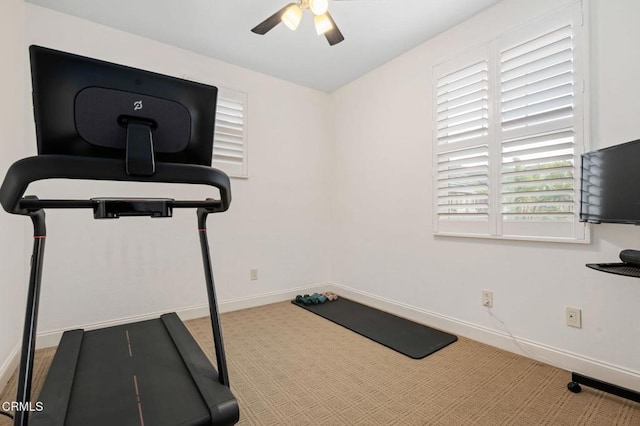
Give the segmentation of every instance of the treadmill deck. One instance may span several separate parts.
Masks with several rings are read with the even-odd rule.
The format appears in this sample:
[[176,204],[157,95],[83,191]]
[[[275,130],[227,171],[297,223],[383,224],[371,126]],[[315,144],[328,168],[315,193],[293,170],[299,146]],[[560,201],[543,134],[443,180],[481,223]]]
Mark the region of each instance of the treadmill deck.
[[155,319],[90,331],[72,330],[64,333],[40,396],[45,410],[33,414],[30,425],[90,425],[94,426],[109,425],[133,426],[150,425],[197,425],[230,424],[237,422],[239,415],[238,405],[229,388],[219,383],[217,372],[174,312]]

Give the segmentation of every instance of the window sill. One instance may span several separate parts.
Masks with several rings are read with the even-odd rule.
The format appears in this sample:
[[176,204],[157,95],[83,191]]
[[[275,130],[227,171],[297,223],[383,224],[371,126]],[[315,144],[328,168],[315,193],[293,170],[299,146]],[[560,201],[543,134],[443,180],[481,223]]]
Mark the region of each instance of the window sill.
[[452,237],[471,238],[495,240],[520,241],[545,242],[576,244],[582,244],[587,245],[591,243],[588,231],[584,239],[553,237],[518,236],[506,235],[491,235],[473,234],[442,232],[434,232],[433,235],[437,237]]

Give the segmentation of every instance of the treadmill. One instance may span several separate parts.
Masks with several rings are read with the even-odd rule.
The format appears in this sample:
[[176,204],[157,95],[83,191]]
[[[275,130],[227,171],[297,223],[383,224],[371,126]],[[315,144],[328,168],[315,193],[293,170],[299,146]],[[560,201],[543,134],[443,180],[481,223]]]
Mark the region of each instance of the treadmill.
[[[206,227],[207,215],[227,211],[231,202],[230,182],[226,173],[211,167],[217,88],[202,84],[32,45],[30,53],[38,155],[17,161],[8,170],[0,190],[0,204],[8,213],[29,216],[33,224],[34,239],[16,399],[22,411],[15,412],[14,426],[60,425],[234,425],[239,419],[239,406],[230,389],[218,312]],[[217,367],[213,366],[176,314],[168,313],[159,318],[90,331],[70,330],[63,334],[38,400],[32,400],[31,388],[44,250],[46,238],[45,209],[90,209],[95,219],[114,219],[127,216],[167,218],[178,208],[195,208],[204,267]],[[24,195],[30,183],[45,179],[68,179],[193,184],[213,188],[215,198],[204,197],[200,200],[177,200],[169,198],[135,198],[45,199]]]

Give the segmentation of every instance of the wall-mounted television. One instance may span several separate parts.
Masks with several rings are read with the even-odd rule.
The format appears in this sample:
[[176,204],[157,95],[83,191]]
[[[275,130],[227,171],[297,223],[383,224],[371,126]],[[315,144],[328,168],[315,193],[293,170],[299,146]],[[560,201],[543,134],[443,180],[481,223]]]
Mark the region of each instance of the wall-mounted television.
[[581,203],[580,220],[584,222],[597,223],[615,223],[640,225],[640,139],[625,143],[589,152],[582,155]]

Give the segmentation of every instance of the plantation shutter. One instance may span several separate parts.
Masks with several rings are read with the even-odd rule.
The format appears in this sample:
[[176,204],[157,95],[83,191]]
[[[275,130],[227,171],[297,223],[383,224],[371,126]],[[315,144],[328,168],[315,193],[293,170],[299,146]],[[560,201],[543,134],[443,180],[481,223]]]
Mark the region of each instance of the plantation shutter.
[[580,150],[576,151],[577,124],[576,119],[576,106],[581,90],[582,79],[577,75],[575,64],[574,26],[571,11],[567,11],[500,40],[498,44],[500,97],[499,102],[500,121],[499,126],[499,137],[501,144],[500,179],[501,233],[505,235],[524,236],[573,237],[576,230],[579,192],[576,191]]
[[246,107],[247,102],[245,93],[223,88],[219,88],[215,125],[213,152],[213,166],[221,169],[233,177],[247,177],[247,154]]
[[557,241],[588,241],[588,227],[578,219],[580,196],[580,156],[584,150],[584,125],[583,32],[582,6],[579,2],[500,37],[488,41],[481,47],[433,67],[434,119],[434,228],[436,234]]
[[486,58],[477,60],[477,53],[468,58],[476,60],[463,60],[463,65],[454,64],[436,71],[435,91],[436,95],[436,126],[435,191],[436,196],[435,225],[438,232],[488,233],[490,205],[489,196],[489,142],[488,138],[489,116],[489,87],[488,64]]

